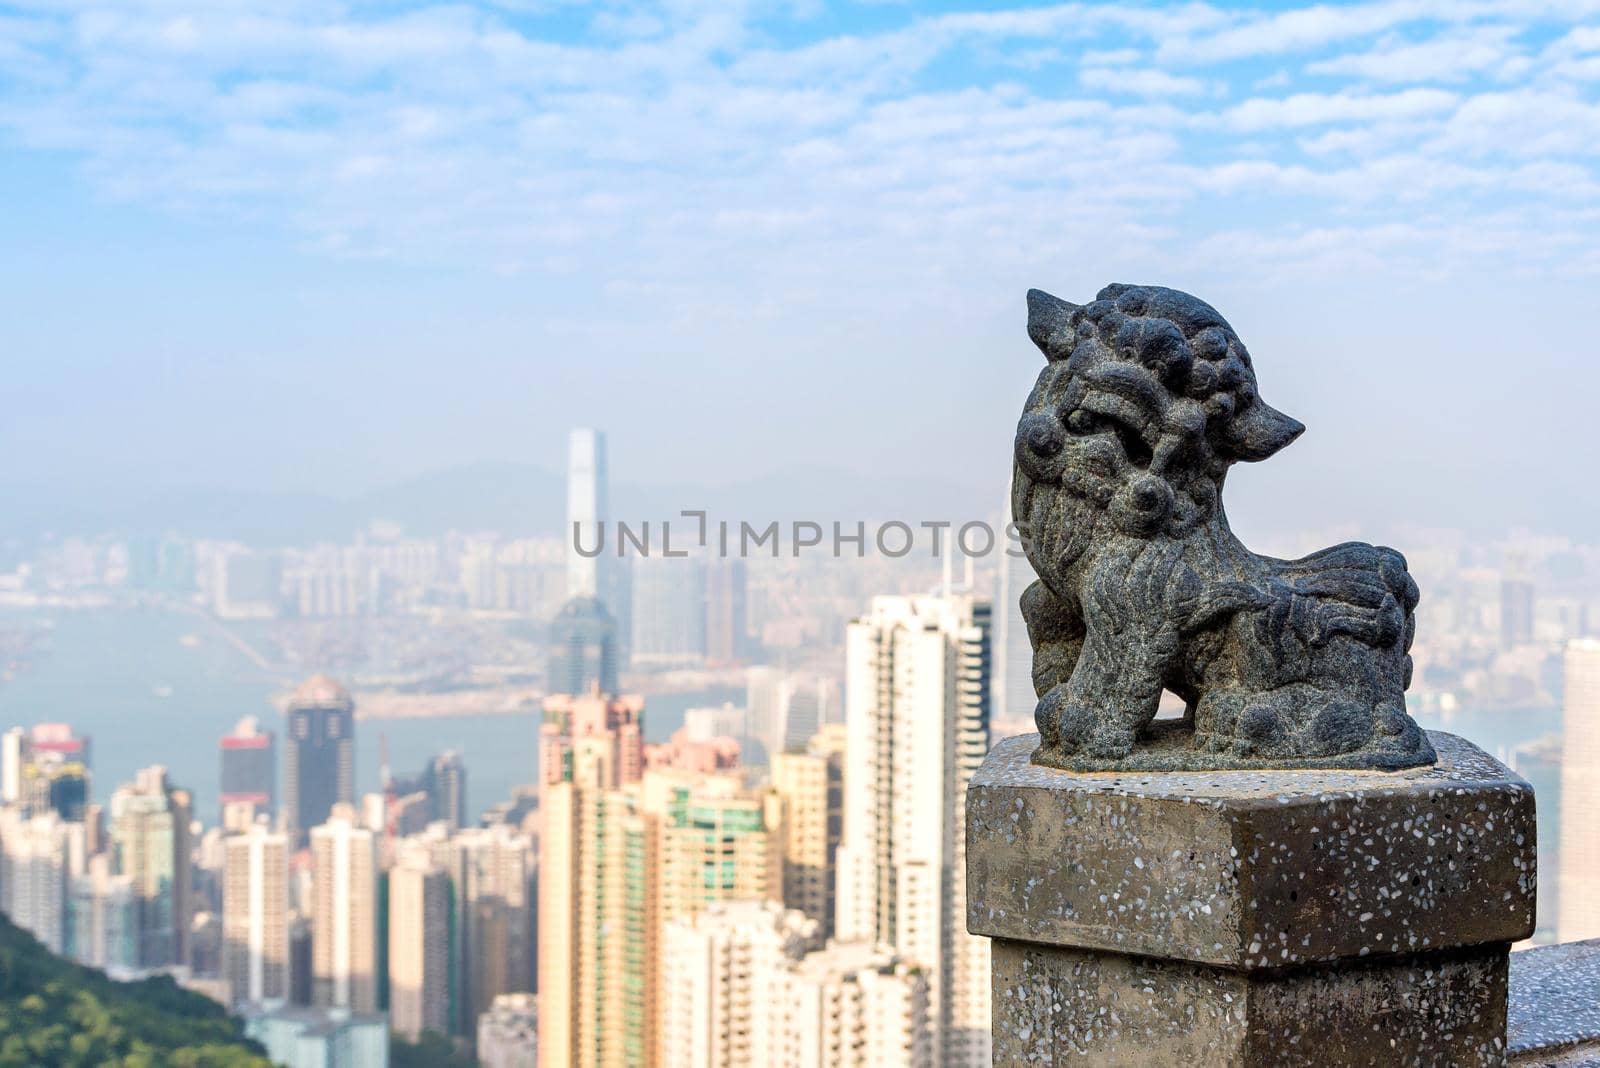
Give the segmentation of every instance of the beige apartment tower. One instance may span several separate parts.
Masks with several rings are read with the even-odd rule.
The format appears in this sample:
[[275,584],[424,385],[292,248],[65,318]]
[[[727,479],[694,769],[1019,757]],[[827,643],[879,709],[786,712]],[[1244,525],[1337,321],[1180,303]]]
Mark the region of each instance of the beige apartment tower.
[[310,840],[313,863],[312,892],[312,1005],[321,1008],[343,1008],[360,1013],[377,1012],[377,943],[376,906],[377,855],[374,833],[359,823],[353,805],[336,803],[327,822],[310,830]]
[[222,974],[228,985],[229,1005],[289,997],[289,860],[288,835],[271,831],[260,822],[243,833],[229,836],[224,843],[222,942]]
[[785,906],[800,911],[818,923],[822,939],[831,938],[834,932],[836,861],[842,827],[843,769],[846,741],[845,726],[839,723],[822,728],[803,753],[779,753],[771,759],[772,784],[781,804],[780,833],[782,856],[782,895]]
[[424,848],[405,853],[389,874],[389,940],[388,949],[390,1030],[414,1042],[424,1031],[448,1035],[451,1025],[451,986],[452,892],[449,874],[434,864]]

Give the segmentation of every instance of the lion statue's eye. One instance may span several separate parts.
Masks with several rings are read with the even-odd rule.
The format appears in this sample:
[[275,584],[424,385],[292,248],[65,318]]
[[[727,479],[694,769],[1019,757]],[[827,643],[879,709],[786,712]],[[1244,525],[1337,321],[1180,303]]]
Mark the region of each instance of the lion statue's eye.
[[1078,408],[1067,415],[1065,423],[1069,432],[1079,435],[1093,434],[1105,429],[1106,425],[1103,419],[1094,413]]

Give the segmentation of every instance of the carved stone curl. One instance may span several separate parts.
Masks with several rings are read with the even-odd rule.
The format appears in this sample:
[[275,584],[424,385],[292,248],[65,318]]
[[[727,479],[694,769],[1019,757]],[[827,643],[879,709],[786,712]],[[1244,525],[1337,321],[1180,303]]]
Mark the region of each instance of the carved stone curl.
[[[1035,716],[1042,738],[1034,762],[1073,770],[1298,767],[1395,769],[1434,763],[1434,749],[1404,708],[1418,589],[1398,551],[1348,542],[1291,562],[1254,555],[1230,531],[1220,497],[1227,469],[1236,461],[1262,461],[1293,441],[1305,427],[1260,400],[1250,356],[1228,323],[1212,307],[1188,294],[1155,286],[1110,285],[1091,304],[1076,306],[1034,289],[1029,294],[1029,335],[1049,359],[1025,407],[1016,436],[1012,510],[1038,580],[1021,597],[1034,654]],[[1154,721],[1163,689],[1187,702],[1182,721]]]

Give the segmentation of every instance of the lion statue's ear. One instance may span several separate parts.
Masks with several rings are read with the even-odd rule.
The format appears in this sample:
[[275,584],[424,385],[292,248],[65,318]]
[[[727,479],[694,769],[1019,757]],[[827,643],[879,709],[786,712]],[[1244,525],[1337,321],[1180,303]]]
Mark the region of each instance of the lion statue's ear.
[[1030,289],[1027,294],[1028,316],[1028,332],[1031,339],[1052,362],[1070,356],[1073,330],[1072,316],[1080,307],[1037,289]]

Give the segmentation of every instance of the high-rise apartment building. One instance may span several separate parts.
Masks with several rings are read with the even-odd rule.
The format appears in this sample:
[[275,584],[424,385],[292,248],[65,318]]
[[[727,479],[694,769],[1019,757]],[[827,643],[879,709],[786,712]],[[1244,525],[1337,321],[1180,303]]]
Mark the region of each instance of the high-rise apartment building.
[[777,753],[803,751],[812,737],[830,718],[830,705],[834,703],[835,684],[826,678],[809,674],[787,672],[769,665],[749,668],[746,674],[746,691],[747,729],[750,737],[759,742],[769,767]]
[[990,1065],[989,953],[987,940],[966,933],[964,789],[988,750],[990,700],[990,611],[988,603],[965,595],[874,598],[868,613],[847,627],[847,749],[844,773],[844,825],[838,855],[837,938],[892,947],[907,964],[924,969],[928,979],[935,1064],[978,1067]]
[[1531,643],[1534,638],[1536,592],[1534,584],[1529,580],[1509,577],[1502,581],[1500,595],[1501,644],[1503,648],[1510,648]]
[[64,953],[67,943],[69,859],[69,824],[52,810],[29,816],[15,805],[0,807],[0,909],[19,927],[33,934],[51,953]]
[[138,968],[138,913],[131,880],[127,875],[113,875],[110,854],[98,853],[88,858],[84,873],[71,877],[69,891],[66,955],[81,963],[113,973],[129,971]]
[[25,810],[36,814],[51,810],[69,822],[82,822],[90,801],[89,773],[85,764],[75,760],[64,760],[59,755],[43,753],[21,766],[22,785],[20,803]]
[[386,793],[396,799],[405,799],[416,794],[422,794],[425,802],[422,817],[425,823],[444,821],[453,831],[469,823],[466,807],[467,771],[462,754],[457,750],[451,749],[432,757],[420,773],[408,776],[395,776],[390,782]]
[[710,905],[698,914],[667,921],[663,931],[661,1068],[766,1068],[782,1058],[788,971],[816,946],[818,933],[815,921],[773,902],[743,900]]
[[816,922],[822,939],[834,936],[836,861],[843,820],[843,771],[846,737],[844,725],[831,725],[818,732],[804,753],[779,753],[772,762],[772,784],[781,805],[780,829],[783,859],[783,902],[788,908],[798,910]]
[[390,1024],[393,1031],[414,1042],[423,1032],[450,1033],[455,993],[452,982],[452,943],[455,930],[454,897],[448,872],[434,863],[425,848],[405,851],[389,874],[388,913],[388,963]]
[[140,967],[154,968],[187,963],[187,943],[192,915],[191,890],[193,844],[191,840],[192,798],[188,791],[171,786],[164,767],[155,766],[138,771],[135,782],[118,788],[110,797],[108,831],[116,872],[129,877],[137,903]]
[[1557,937],[1562,942],[1600,938],[1600,837],[1594,830],[1600,823],[1600,639],[1580,639],[1569,642],[1564,653],[1563,748],[1561,761],[1559,877]]
[[538,987],[540,996],[539,1055],[540,1068],[634,1068],[648,1065],[645,998],[646,938],[653,929],[648,907],[655,861],[648,826],[640,814],[637,785],[622,789],[625,771],[616,765],[629,744],[613,735],[575,734],[560,761],[546,760],[540,822]]
[[432,758],[426,770],[427,790],[430,798],[434,819],[444,821],[453,829],[459,829],[471,822],[467,810],[467,770],[461,751],[450,749]]
[[704,651],[707,661],[714,665],[736,664],[746,659],[748,654],[747,587],[746,566],[743,560],[732,558],[715,558],[705,563]]
[[242,833],[230,835],[224,840],[221,973],[228,986],[230,1005],[289,997],[290,988],[289,885],[290,844],[287,834],[271,831],[264,819]]
[[926,970],[895,958],[891,953],[866,943],[835,943],[809,955],[789,973],[783,1007],[784,1031],[779,1056],[770,1062],[776,1068],[932,1068],[956,1062],[938,1060],[928,1022],[932,1012]]
[[26,731],[20,727],[13,727],[0,736],[0,803],[18,803],[31,815],[53,810],[69,821],[82,821],[88,804],[91,744],[89,738],[75,735],[69,725],[60,723],[41,723]]
[[311,923],[312,927],[311,1000],[315,1007],[348,1009],[358,1013],[376,1012],[378,999],[377,854],[374,833],[360,824],[353,806],[339,802],[325,823],[310,829],[310,845],[313,863]]
[[479,1018],[475,1053],[481,1068],[538,1068],[538,999],[533,993],[504,994],[496,998],[488,1011]]
[[501,995],[533,990],[535,964],[533,892],[536,869],[532,839],[506,824],[460,831],[453,840],[460,932],[466,960],[462,975],[464,989],[458,993],[462,1011],[462,1034],[470,1035],[478,1017]]
[[631,638],[631,658],[633,663],[658,667],[690,666],[702,663],[705,657],[706,618],[706,588],[705,567],[699,559],[659,556],[660,547],[655,547],[657,554],[639,558],[633,565],[632,586],[633,608]]
[[293,693],[287,709],[284,785],[287,823],[296,849],[306,845],[310,829],[326,821],[336,803],[354,804],[354,703],[345,688],[327,675],[314,675]]
[[275,737],[272,731],[263,729],[255,716],[242,717],[233,730],[220,740],[220,804],[224,809],[231,804],[249,804],[259,812],[271,815],[276,807],[277,762]]
[[616,740],[590,736],[575,741],[568,778],[547,785],[541,810],[540,923],[541,1066],[650,1067],[662,1058],[663,966],[661,935],[664,923],[695,915],[717,901],[775,899],[781,894],[781,850],[776,841],[776,795],[751,795],[736,774],[701,775],[669,768],[649,769],[639,782],[624,783],[614,767]]
[[28,733],[20,727],[10,727],[0,737],[0,804],[10,804],[20,800],[22,768],[27,759],[28,749]]
[[579,696],[554,694],[544,701],[540,740],[541,782],[549,784],[575,780],[574,761],[595,763],[594,776],[578,776],[582,782],[591,777],[604,789],[640,780],[644,766],[642,737],[644,700],[636,695],[615,696],[593,689]]

